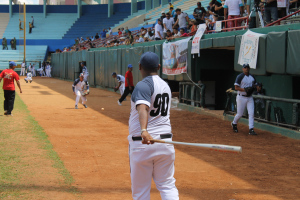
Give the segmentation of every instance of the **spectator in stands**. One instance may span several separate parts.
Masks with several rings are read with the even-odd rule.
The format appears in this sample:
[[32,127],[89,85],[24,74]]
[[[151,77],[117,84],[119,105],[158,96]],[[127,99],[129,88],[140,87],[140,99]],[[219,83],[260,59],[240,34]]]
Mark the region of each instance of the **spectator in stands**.
[[79,43],[79,38],[75,39],[75,45],[78,45]]
[[141,31],[141,34],[144,38],[145,34],[146,36],[147,30],[144,29],[144,27],[142,27],[140,33]]
[[100,34],[96,33],[95,38],[96,40],[99,39],[99,35]]
[[180,31],[181,37],[187,37],[190,36],[186,33],[184,28],[181,28]]
[[19,29],[20,31],[23,30],[22,26],[22,22],[20,18],[19,21]]
[[166,15],[164,11],[161,12],[161,18],[160,16],[161,23],[165,17],[166,19]]
[[91,39],[88,37],[86,37],[86,41],[84,42],[91,42]]
[[173,10],[174,8],[174,7],[170,1],[169,6],[170,11],[172,7]]
[[163,19],[163,24],[164,28],[163,33],[163,38],[166,38],[167,32],[167,30],[172,30],[172,28],[174,24],[174,19],[170,17],[170,15],[168,12],[166,15],[166,18]]
[[32,15],[31,17],[32,19],[31,20],[32,28],[34,28],[34,19]]
[[247,0],[247,4],[245,5],[247,5],[246,10],[247,8],[248,19],[249,17],[250,15],[250,17],[249,28],[256,28],[256,13],[253,11],[251,15],[251,17],[250,14],[253,9],[255,4],[255,0]]
[[125,37],[121,37],[120,40],[119,45],[125,45],[125,40],[126,38]]
[[[243,7],[241,0],[227,0],[225,1],[224,10],[224,18],[227,19],[234,19],[242,17],[243,11],[242,7]],[[236,21],[236,25],[235,26],[235,21],[228,21],[227,23],[227,27],[230,28],[237,26],[237,27],[241,25],[241,21],[240,20]],[[231,30],[230,30],[228,31],[233,31]],[[228,13],[228,18],[227,16]]]
[[14,50],[16,50],[16,46],[17,44],[15,36],[13,40],[14,40]]
[[10,41],[11,49],[14,50],[14,40],[12,38]]
[[108,33],[110,37],[113,33],[110,27],[109,28]]
[[193,15],[196,20],[197,24],[201,24],[205,23],[204,18],[206,14],[206,10],[201,6],[201,2],[198,2],[197,4],[197,8],[194,9]]
[[190,32],[196,32],[197,30],[197,26],[198,22],[194,19],[193,19],[189,22],[191,22]]
[[[156,40],[155,39],[155,37],[152,30],[150,29],[152,28],[148,28],[148,30],[145,36],[143,37],[148,39],[147,40],[148,41]],[[146,39],[144,40],[146,41]]]
[[132,44],[134,39],[132,35],[131,31],[128,31],[128,43],[131,44]]
[[166,37],[165,38],[169,41],[173,39],[174,39],[171,31],[169,30],[167,30],[166,35]]
[[106,34],[107,32],[104,28],[103,31],[99,34],[101,34],[101,38],[106,38]]
[[33,33],[32,32],[32,25],[30,21],[29,23],[29,34]]
[[279,20],[278,19],[278,15],[277,0],[266,0],[264,4],[264,15],[266,23],[267,24],[271,23],[271,17],[273,21]]
[[125,33],[127,36],[129,31],[128,27],[126,27],[125,32]]
[[173,17],[176,15],[174,8],[173,7],[169,9],[171,10],[168,12],[172,18]]
[[219,15],[219,19],[222,20],[224,19],[224,6],[225,2],[220,0],[213,0],[212,2],[212,6],[211,11],[214,12],[214,13]]
[[135,42],[133,43],[143,43],[144,41],[144,39],[138,35],[136,35],[135,38]]
[[95,48],[95,46],[91,41],[90,44],[89,42],[90,48]]
[[7,41],[5,37],[4,37],[2,41],[2,47],[3,51],[4,49],[8,50],[7,43]]
[[155,40],[162,40],[163,38],[163,30],[161,24],[162,26],[161,20],[159,19],[157,24],[155,26]]
[[84,43],[84,41],[83,37],[81,37],[79,43]]
[[122,32],[120,28],[118,28],[118,35],[121,36],[122,34]]
[[175,29],[174,27],[173,32],[173,37],[176,38],[180,37],[181,35],[181,34],[176,27]]
[[125,29],[122,27],[121,30],[123,35],[127,34],[126,33]]
[[187,22],[189,21],[189,17],[188,17],[187,13],[181,12],[181,9],[177,8],[176,11],[177,16],[177,20],[173,27],[173,28],[176,27],[176,26],[178,23],[180,30],[182,27],[185,31],[186,33],[187,29]]
[[93,36],[91,36],[90,40],[91,38],[91,41],[94,41],[95,40]]

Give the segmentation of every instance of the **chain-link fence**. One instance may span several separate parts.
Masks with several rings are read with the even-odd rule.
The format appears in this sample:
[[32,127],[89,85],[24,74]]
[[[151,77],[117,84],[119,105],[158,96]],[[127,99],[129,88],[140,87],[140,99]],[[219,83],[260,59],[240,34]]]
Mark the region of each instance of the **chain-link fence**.
[[[259,121],[269,123],[275,125],[289,128],[294,129],[300,129],[300,110],[299,108],[300,104],[300,100],[292,99],[279,98],[261,95],[253,95],[255,107],[255,111],[254,118]],[[225,108],[224,113],[229,114],[235,115],[237,111],[236,101],[237,91],[227,92],[227,100]],[[248,112],[246,107],[243,117],[248,117]]]

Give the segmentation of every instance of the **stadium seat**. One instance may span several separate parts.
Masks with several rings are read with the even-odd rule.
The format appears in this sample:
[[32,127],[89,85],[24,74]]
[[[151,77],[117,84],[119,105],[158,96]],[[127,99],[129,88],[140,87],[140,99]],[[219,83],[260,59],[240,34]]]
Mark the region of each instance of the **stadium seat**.
[[0,13],[0,37],[2,40],[3,36],[3,35],[8,24],[9,20],[9,14],[7,13]]
[[[73,24],[77,18],[77,14],[75,13],[61,14],[63,13],[49,13],[45,19],[42,13],[28,13],[26,16],[26,39],[61,39],[67,31]],[[14,14],[11,19],[10,19],[3,36],[9,39],[16,37],[18,39],[23,36],[23,31],[19,31],[19,14]],[[29,34],[29,22],[31,22],[31,16],[35,17],[34,18],[34,24],[35,28],[33,28],[32,32],[33,33]],[[24,28],[24,24],[22,22],[22,28]]]
[[[21,64],[23,59],[23,46],[17,46],[17,50],[12,50],[10,49],[10,45],[8,45],[9,50],[2,50],[2,45],[0,45],[0,70],[8,68],[8,61],[16,61],[17,64]],[[47,52],[48,46],[41,45],[41,46],[36,45],[32,46],[31,45],[27,45],[26,48],[26,61],[30,62],[34,62],[36,63],[44,61],[45,57]]]

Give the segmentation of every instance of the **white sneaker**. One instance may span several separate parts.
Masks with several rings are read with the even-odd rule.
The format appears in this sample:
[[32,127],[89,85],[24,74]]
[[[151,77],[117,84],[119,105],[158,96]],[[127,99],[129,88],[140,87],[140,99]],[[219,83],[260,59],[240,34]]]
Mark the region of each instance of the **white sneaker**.
[[117,102],[119,106],[123,106],[122,105],[119,101],[119,99]]

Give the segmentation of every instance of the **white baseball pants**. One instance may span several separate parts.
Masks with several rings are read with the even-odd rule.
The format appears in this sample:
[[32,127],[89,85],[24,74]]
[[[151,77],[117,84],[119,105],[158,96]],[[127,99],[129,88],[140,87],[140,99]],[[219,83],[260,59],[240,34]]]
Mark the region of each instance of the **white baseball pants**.
[[25,76],[25,68],[21,68],[20,76]]
[[89,74],[84,74],[84,81],[87,81],[88,79]]
[[253,97],[246,97],[239,95],[238,94],[236,98],[237,106],[237,114],[236,114],[232,123],[235,124],[237,124],[239,120],[242,116],[246,107],[247,107],[249,119],[248,118],[249,124],[249,129],[254,128],[254,102]]
[[36,76],[36,73],[34,67],[31,72],[32,72],[32,76]]
[[122,83],[119,88],[121,96],[123,95],[125,88],[125,83]]
[[[178,191],[175,185],[174,170],[175,153],[174,146],[170,144],[155,143],[151,145],[146,145],[141,143],[141,141],[132,141],[132,139],[129,143],[129,155],[130,159],[131,179],[132,196],[134,200],[150,200],[150,195],[152,177],[160,193],[162,200],[178,200],[179,196]],[[131,135],[127,138],[130,140]],[[165,140],[171,140],[170,138]]]
[[26,81],[32,81],[32,78],[31,77],[27,77],[23,79]]
[[82,104],[85,104],[87,100],[85,96],[82,96],[80,91],[75,89],[76,99],[76,101],[75,105],[79,105],[78,104],[80,97],[82,101]]

